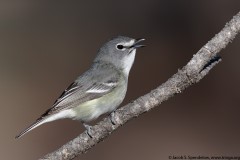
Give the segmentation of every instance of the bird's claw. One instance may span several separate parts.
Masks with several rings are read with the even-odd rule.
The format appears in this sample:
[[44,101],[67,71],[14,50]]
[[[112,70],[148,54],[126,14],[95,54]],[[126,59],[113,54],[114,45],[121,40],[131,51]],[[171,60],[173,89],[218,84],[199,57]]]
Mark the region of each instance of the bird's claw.
[[88,125],[85,123],[83,123],[84,128],[85,127],[87,135],[91,138],[93,138],[93,137],[92,134],[93,136],[92,130],[92,126]]
[[110,115],[110,119],[112,124],[115,125],[116,125],[115,112],[114,110]]

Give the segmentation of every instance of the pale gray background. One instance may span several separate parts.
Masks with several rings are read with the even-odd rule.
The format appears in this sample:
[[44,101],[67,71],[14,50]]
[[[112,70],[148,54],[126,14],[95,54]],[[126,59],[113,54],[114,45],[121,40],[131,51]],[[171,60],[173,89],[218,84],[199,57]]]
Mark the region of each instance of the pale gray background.
[[[0,0],[0,7],[0,94],[1,109],[0,116],[1,131],[0,150],[1,159],[20,159],[29,160],[36,159],[51,151],[56,149],[82,132],[84,128],[78,122],[67,120],[56,121],[42,126],[34,130],[19,140],[14,139],[16,134],[31,123],[49,108],[62,91],[80,74],[88,68],[99,47],[109,39],[117,35],[125,35],[136,38],[146,38],[147,47],[138,51],[135,63],[130,75],[128,92],[124,104],[148,92],[165,81],[181,67],[211,38],[240,10],[240,0],[201,0],[196,1],[188,0],[182,1],[160,0],[82,1],[14,1]],[[189,88],[181,94],[176,96],[155,109],[130,122],[122,127],[103,142],[99,144],[86,154],[76,159],[110,159],[118,160],[127,159],[150,160],[168,159],[169,155],[239,155],[240,143],[240,128],[239,123],[240,107],[239,102],[240,96],[239,92],[240,72],[240,39],[238,36],[221,54],[224,60],[212,70],[209,75],[198,84]]]

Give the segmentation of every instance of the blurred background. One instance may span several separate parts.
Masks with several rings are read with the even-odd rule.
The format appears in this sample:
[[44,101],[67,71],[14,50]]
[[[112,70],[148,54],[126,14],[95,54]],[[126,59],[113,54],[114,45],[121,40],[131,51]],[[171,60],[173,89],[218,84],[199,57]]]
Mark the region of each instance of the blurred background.
[[[222,29],[225,24],[240,10],[240,0],[201,0],[196,1],[188,0],[183,1],[161,0],[81,1],[14,1],[0,0],[0,99],[1,105],[0,120],[1,130],[0,151],[1,159],[19,159],[30,160],[39,158],[46,154],[55,150],[84,131],[83,126],[78,122],[70,120],[60,120],[40,126],[18,140],[14,139],[15,135],[34,121],[51,106],[65,88],[79,75],[89,68],[100,46],[108,40],[118,35],[123,35],[135,38],[145,38],[147,47],[138,51],[134,66],[131,71],[127,96],[123,104],[127,103],[148,92],[167,80],[180,68],[185,65],[198,50],[217,33]],[[239,156],[240,142],[240,104],[239,100],[240,76],[240,35],[220,53],[224,60],[212,70],[202,81],[138,118],[131,121],[115,132],[103,142],[94,147],[86,154],[75,159],[105,159],[111,159],[120,160],[124,159],[153,160],[166,159],[170,156],[190,155],[195,156],[211,156],[218,155]]]

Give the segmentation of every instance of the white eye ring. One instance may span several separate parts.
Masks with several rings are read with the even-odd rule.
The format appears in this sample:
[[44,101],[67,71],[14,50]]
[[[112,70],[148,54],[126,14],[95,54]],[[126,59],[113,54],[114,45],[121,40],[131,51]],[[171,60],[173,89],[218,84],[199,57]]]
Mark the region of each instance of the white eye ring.
[[117,44],[116,47],[117,51],[118,50],[124,51],[126,49],[123,44]]

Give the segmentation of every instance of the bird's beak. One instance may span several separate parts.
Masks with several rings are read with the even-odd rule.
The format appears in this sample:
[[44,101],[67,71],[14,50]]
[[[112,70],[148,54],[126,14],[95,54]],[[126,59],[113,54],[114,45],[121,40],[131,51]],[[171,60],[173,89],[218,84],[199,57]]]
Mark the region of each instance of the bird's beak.
[[135,49],[138,48],[145,47],[147,45],[143,45],[139,44],[141,42],[145,40],[146,39],[136,39],[135,43],[130,47]]

